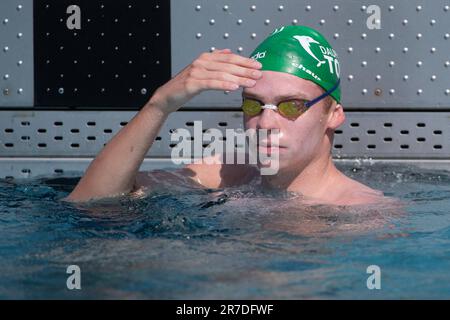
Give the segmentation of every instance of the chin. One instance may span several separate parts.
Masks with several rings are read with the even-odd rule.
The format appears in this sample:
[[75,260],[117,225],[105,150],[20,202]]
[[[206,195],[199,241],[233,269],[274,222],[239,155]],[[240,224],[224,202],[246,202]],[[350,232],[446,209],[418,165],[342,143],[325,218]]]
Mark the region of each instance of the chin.
[[279,161],[277,160],[268,160],[264,162],[258,161],[257,165],[259,169],[261,175],[266,175],[270,176],[277,175],[279,171]]
[[[264,163],[259,162],[258,160],[257,167],[261,170],[265,170],[268,172],[274,172],[274,173],[270,175],[277,175],[283,172],[288,172],[290,167],[292,167],[292,164],[288,163],[287,161],[280,158],[281,159],[275,160],[268,160]],[[268,171],[271,170],[273,171]]]

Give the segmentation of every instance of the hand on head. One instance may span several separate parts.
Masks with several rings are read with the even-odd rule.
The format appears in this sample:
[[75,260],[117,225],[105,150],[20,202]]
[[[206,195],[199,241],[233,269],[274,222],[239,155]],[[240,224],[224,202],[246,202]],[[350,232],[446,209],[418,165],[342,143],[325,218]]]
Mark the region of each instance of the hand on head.
[[252,59],[235,54],[229,49],[220,49],[211,53],[207,52],[201,54],[190,64],[164,85],[157,89],[150,102],[166,113],[174,112],[191,99],[203,91],[210,90],[219,90],[230,91],[237,90],[240,86],[245,87],[252,87],[263,74],[259,71],[261,64]]

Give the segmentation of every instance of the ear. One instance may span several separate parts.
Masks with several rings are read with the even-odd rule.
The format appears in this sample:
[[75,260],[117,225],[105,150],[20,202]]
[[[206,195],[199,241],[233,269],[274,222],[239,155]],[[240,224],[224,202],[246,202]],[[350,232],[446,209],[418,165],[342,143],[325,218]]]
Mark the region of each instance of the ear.
[[333,102],[333,104],[330,108],[330,110],[328,114],[328,118],[327,125],[329,129],[335,130],[345,122],[345,114],[342,105],[335,102]]

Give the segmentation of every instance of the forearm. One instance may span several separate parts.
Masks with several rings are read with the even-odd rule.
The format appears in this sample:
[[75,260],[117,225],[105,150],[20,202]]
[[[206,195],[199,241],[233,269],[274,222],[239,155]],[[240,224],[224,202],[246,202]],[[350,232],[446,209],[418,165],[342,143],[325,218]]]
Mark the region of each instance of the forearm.
[[261,72],[255,74],[256,69],[261,69],[261,64],[251,59],[232,54],[230,49],[216,50],[212,53],[203,53],[188,66],[181,71],[169,81],[157,89],[147,105],[110,141],[90,165],[85,174],[67,200],[82,201],[94,198],[113,196],[130,192],[133,187],[139,167],[169,113],[176,111],[193,97],[206,90],[237,90],[241,86],[251,87],[255,85],[255,80],[263,77]]
[[130,192],[133,187],[136,175],[144,158],[154,141],[161,127],[168,115],[155,106],[151,99],[134,118],[110,140],[90,165],[82,178],[76,187],[67,199],[73,201],[85,201],[90,199],[117,195]]

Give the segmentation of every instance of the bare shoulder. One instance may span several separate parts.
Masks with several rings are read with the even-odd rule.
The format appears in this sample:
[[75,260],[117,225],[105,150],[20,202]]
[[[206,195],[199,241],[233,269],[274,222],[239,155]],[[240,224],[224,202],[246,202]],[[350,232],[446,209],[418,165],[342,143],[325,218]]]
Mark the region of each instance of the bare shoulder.
[[384,203],[387,199],[381,191],[381,193],[377,192],[367,192],[359,190],[355,190],[350,192],[340,199],[337,204],[342,205],[351,205],[374,204],[379,204]]
[[208,158],[200,162],[187,165],[183,170],[185,174],[198,183],[209,188],[217,188],[241,185],[247,183],[260,173],[257,168],[253,166],[245,164],[224,164],[219,162],[213,163]]
[[134,187],[135,192],[143,189],[150,190],[154,187],[156,187],[162,183],[175,186],[217,188],[240,185],[248,182],[260,173],[257,168],[249,165],[229,164],[223,164],[218,161],[216,163],[213,158],[206,158],[200,161],[189,164],[182,168],[174,171],[156,170],[139,172],[136,177]]
[[335,204],[342,205],[350,205],[373,204],[378,204],[383,203],[391,198],[385,196],[383,192],[379,190],[370,187],[348,177],[345,177],[341,190],[338,195],[338,198],[335,199]]

